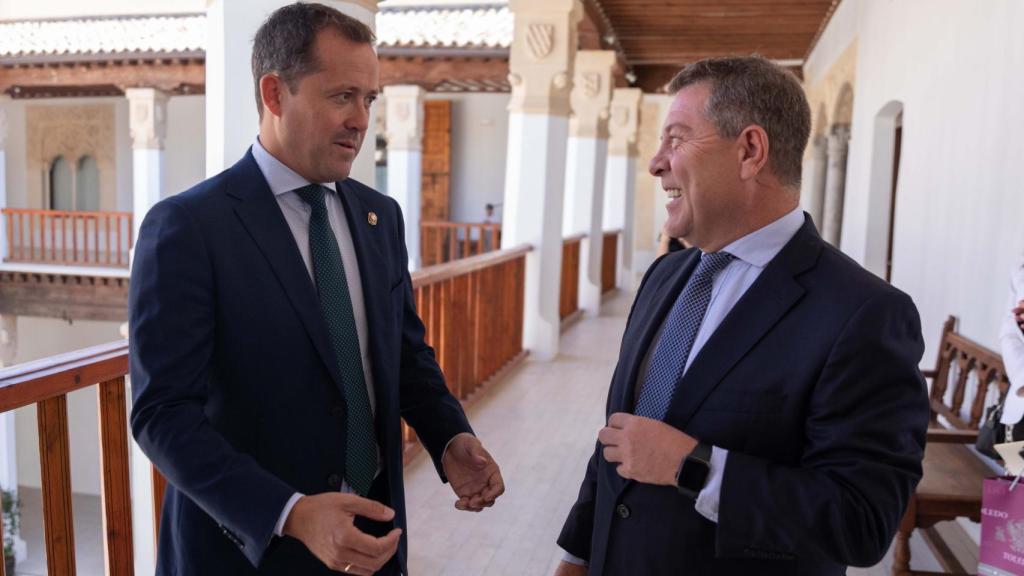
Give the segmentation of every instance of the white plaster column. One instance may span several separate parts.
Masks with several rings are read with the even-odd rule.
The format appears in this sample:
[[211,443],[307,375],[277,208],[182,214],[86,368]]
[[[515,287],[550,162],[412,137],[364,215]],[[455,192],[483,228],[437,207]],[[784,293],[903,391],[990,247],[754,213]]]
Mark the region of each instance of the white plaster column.
[[637,152],[637,137],[639,125],[639,107],[642,96],[642,90],[635,88],[614,89],[610,106],[611,112],[607,170],[606,171],[604,230],[621,230],[618,253],[617,287],[631,291],[635,283],[633,264],[633,253],[635,226],[635,191]]
[[[0,94],[0,210],[8,206],[6,178],[6,152],[5,154],[8,125],[7,116],[11,100],[10,96],[4,94]],[[7,224],[5,217],[0,217],[0,262],[8,257],[7,232],[6,228]]]
[[388,148],[387,175],[387,194],[395,199],[401,207],[405,224],[405,241],[408,252],[410,270],[418,269],[421,263],[420,234],[422,187],[422,151],[425,91],[421,87],[413,85],[392,85],[384,88]]
[[828,136],[827,167],[823,222],[823,239],[837,247],[840,243],[845,191],[847,161],[847,157],[850,134],[850,129],[848,125],[838,125],[833,128],[832,133]]
[[572,116],[570,121],[567,160],[563,231],[566,236],[583,232],[587,235],[580,244],[579,307],[589,316],[599,315],[601,299],[601,275],[603,236],[604,185],[608,146],[608,109],[613,85],[612,72],[616,62],[615,51],[580,51],[576,56],[573,88],[571,94]]
[[[252,42],[258,28],[274,10],[292,2],[288,0],[209,0],[207,11],[207,39],[205,55],[206,76],[205,93],[207,157],[206,164],[207,175],[212,176],[231,166],[243,156],[258,134],[258,114],[251,65]],[[374,154],[376,135],[375,120],[372,114],[369,126],[351,172],[352,177],[371,187],[375,185],[375,171]],[[361,21],[374,30],[378,0],[321,0],[321,2]]]
[[[0,413],[0,488],[13,491],[17,495],[18,486],[16,416],[14,411]],[[12,315],[1,315],[0,320],[0,368],[11,366],[15,364],[17,348],[17,317]],[[25,541],[19,536],[14,539],[14,553],[16,562],[24,560],[27,554],[27,547]]]
[[167,95],[159,90],[152,88],[128,88],[125,95],[129,101],[129,124],[133,149],[133,238],[138,238],[138,231],[147,212],[162,197],[162,176],[164,160],[164,142],[166,137]]
[[819,231],[823,231],[824,223],[825,190],[827,170],[827,143],[824,135],[812,136],[811,143],[811,152],[805,162],[801,195],[802,203],[806,210],[812,218]]
[[534,249],[526,258],[524,329],[524,345],[536,359],[547,360],[557,356],[560,330],[559,305],[566,151],[569,126],[570,96],[577,40],[577,25],[583,14],[580,0],[510,0],[509,6],[514,15],[514,39],[511,47],[509,80],[512,86],[502,237],[503,249],[529,243]]
[[[148,210],[162,198],[162,176],[164,160],[164,143],[166,136],[166,113],[167,95],[159,90],[148,88],[134,88],[125,90],[129,103],[129,124],[133,149],[133,237],[137,240],[139,229]],[[130,447],[130,468],[133,517],[133,555],[136,574],[154,574],[156,557],[152,495],[152,476],[150,462],[133,438]],[[134,245],[130,251],[134,255]]]

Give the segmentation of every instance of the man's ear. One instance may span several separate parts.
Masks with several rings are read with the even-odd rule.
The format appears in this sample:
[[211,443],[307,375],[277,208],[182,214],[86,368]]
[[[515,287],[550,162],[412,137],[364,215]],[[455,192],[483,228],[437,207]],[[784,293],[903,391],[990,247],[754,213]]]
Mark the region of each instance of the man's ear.
[[740,168],[740,176],[742,180],[749,180],[757,177],[768,163],[769,153],[769,141],[766,131],[758,125],[750,125],[741,132],[737,139],[738,146],[737,151]]
[[283,92],[287,90],[287,87],[283,80],[275,73],[267,73],[262,76],[259,82],[260,92],[264,110],[269,112],[275,116],[281,116],[282,102]]

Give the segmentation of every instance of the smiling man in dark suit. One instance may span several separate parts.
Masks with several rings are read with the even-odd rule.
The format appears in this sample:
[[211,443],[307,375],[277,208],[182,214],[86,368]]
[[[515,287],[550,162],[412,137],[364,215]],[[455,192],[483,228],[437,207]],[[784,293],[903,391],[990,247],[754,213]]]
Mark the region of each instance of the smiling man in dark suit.
[[139,444],[170,482],[164,502],[156,573],[163,575],[328,574],[398,574],[407,572],[400,417],[411,425],[457,496],[456,508],[477,511],[492,504],[504,489],[498,467],[473,435],[459,402],[449,393],[414,308],[401,213],[395,201],[347,177],[369,123],[370,108],[378,92],[378,65],[369,27],[329,7],[301,2],[276,10],[255,34],[253,69],[260,115],[259,138],[237,165],[187,191],[158,203],[146,216],[136,248],[130,294],[132,427]]
[[923,351],[918,314],[911,298],[867,272],[820,238],[811,219],[798,208],[801,161],[810,130],[810,110],[798,80],[767,60],[752,57],[704,60],[688,66],[669,84],[673,99],[663,128],[662,143],[649,168],[668,193],[666,232],[697,247],[661,257],[647,271],[630,314],[608,400],[608,426],[601,430],[579,494],[557,542],[569,553],[556,574],[673,576],[678,575],[840,576],[848,565],[873,565],[885,554],[919,478],[929,411],[925,385],[917,367]]

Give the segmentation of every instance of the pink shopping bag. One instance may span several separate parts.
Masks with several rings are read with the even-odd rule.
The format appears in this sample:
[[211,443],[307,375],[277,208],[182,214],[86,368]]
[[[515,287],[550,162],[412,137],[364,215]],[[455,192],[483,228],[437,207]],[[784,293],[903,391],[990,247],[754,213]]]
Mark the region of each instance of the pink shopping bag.
[[1024,481],[1018,483],[1011,492],[1012,477],[985,479],[983,485],[982,514],[982,525],[978,574],[990,576],[1024,576]]

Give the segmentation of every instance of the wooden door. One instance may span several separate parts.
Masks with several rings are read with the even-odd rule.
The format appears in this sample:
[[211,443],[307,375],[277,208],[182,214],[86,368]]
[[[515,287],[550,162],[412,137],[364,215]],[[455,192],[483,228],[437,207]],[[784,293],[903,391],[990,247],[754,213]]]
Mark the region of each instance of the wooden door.
[[[450,216],[451,107],[451,100],[430,100],[425,102],[424,131],[422,156],[421,197],[421,222],[448,221]],[[442,263],[446,248],[447,234],[442,234],[445,230],[437,228],[427,230],[421,229],[421,258],[424,266]]]

